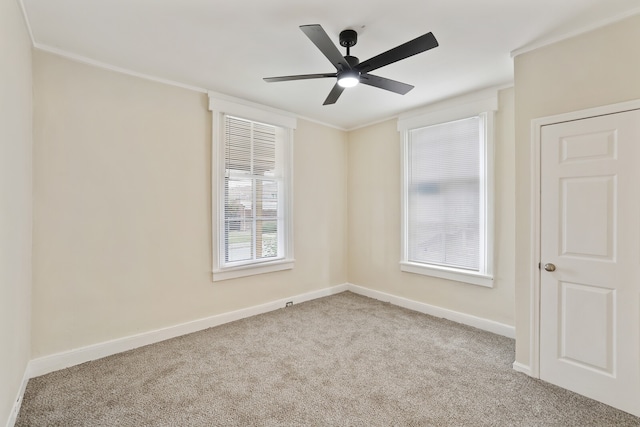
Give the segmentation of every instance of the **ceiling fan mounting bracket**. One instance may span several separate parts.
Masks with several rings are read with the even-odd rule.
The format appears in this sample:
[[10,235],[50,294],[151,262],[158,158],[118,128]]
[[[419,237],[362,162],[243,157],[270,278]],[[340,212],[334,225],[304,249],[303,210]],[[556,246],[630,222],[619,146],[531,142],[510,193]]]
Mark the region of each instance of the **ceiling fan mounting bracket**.
[[339,35],[339,43],[341,46],[349,48],[357,44],[357,32],[353,30],[347,29],[348,30],[343,30]]

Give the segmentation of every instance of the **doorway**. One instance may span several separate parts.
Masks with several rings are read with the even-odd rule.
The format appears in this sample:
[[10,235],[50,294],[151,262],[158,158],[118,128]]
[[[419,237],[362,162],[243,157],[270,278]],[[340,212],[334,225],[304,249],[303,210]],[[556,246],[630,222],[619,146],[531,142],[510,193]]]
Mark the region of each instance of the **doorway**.
[[618,109],[606,107],[599,111],[579,112],[538,122],[539,174],[538,259],[536,321],[538,339],[536,345],[539,378],[640,416],[640,109]]

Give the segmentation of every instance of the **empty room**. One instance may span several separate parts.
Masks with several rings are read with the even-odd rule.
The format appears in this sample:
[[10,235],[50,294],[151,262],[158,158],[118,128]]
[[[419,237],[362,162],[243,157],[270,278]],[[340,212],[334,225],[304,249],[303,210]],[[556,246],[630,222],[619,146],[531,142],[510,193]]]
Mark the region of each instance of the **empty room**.
[[0,425],[23,426],[640,426],[640,193],[640,6],[636,0],[422,0],[340,2],[159,0],[153,1],[1,0],[0,9]]

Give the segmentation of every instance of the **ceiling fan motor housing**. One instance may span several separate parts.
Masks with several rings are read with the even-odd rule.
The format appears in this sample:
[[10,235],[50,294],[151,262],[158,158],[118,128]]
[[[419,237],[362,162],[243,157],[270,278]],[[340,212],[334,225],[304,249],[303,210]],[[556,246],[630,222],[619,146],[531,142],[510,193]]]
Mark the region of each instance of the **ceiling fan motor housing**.
[[354,68],[359,64],[359,58],[350,55],[350,47],[354,46],[357,42],[357,32],[353,30],[343,30],[339,36],[339,41],[340,45],[347,48],[347,54],[344,58],[351,68],[350,70],[343,69],[338,72],[337,77],[338,84],[343,87],[352,87],[359,83],[361,73]]
[[346,70],[344,69],[338,71],[337,76],[338,80],[338,84],[344,87],[352,87],[356,85],[360,80],[361,72],[355,69],[359,62],[358,57],[348,55],[344,57],[347,62],[351,68]]
[[352,68],[356,67],[359,63],[359,59],[357,57],[349,55],[348,55],[344,57],[347,62]]

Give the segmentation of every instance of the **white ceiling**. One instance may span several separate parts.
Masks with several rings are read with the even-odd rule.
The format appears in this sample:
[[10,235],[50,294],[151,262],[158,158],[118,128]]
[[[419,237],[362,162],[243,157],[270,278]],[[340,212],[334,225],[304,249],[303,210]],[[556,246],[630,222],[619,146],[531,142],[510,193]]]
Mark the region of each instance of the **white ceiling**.
[[[345,129],[350,129],[391,117],[401,112],[478,89],[511,83],[513,79],[512,51],[538,45],[640,12],[640,2],[636,0],[327,0],[320,1],[281,0],[21,0],[36,47],[84,60],[186,85],[218,92],[292,112],[304,117]],[[441,46],[377,70],[373,74],[414,85],[415,89],[404,96],[363,85],[346,90],[335,105],[321,105],[335,82],[331,78],[266,84],[261,78],[284,75],[336,72],[334,68],[298,27],[304,24],[320,24],[337,45],[339,31],[349,28],[358,31],[359,41],[350,53],[362,61],[430,31],[434,33]]]

